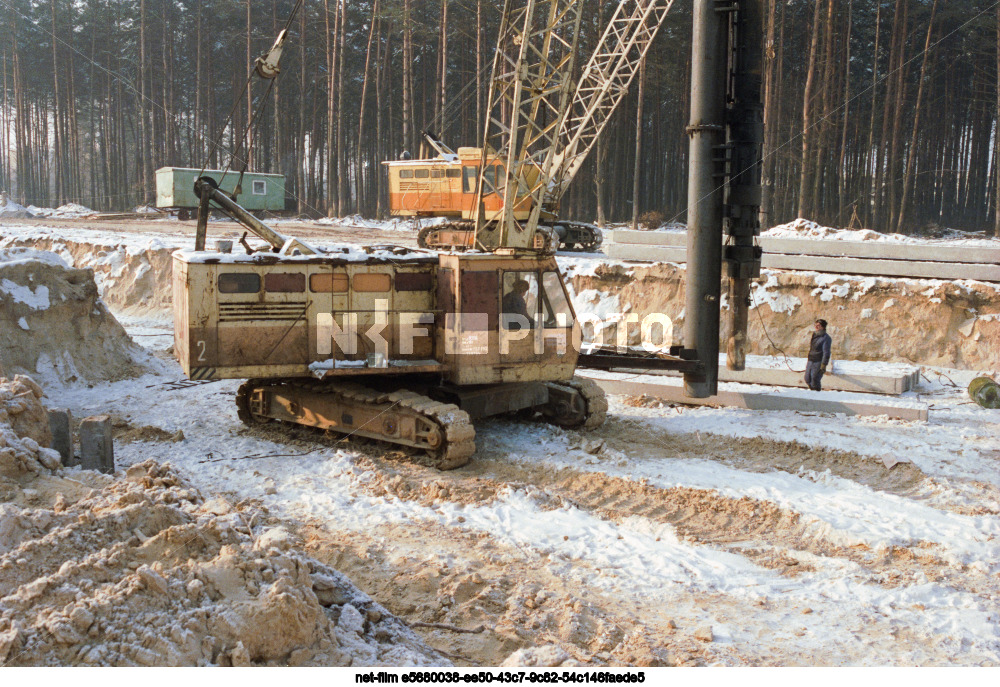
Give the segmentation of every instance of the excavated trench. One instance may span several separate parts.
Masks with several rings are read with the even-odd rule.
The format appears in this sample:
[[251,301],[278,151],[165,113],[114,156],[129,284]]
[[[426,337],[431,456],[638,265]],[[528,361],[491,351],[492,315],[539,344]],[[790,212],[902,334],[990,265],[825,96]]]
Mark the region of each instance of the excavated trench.
[[[804,356],[815,319],[829,320],[834,359],[900,362],[979,370],[1000,369],[1000,284],[982,282],[900,279],[767,270],[754,285],[749,326],[751,354]],[[102,233],[100,240],[67,239],[51,235],[0,238],[0,247],[23,246],[56,252],[73,267],[93,269],[102,300],[117,316],[170,320],[172,253],[185,239],[166,240],[138,235],[119,243]],[[637,315],[640,320],[650,313],[664,313],[674,322],[674,342],[681,341],[684,313],[684,268],[670,263],[643,265],[611,263],[584,270],[585,262],[572,257],[559,258],[575,295],[574,304],[578,313],[617,313]],[[604,330],[605,341],[615,341],[617,325],[610,323]],[[630,339],[638,343],[638,325],[630,326]],[[728,323],[723,316],[722,337],[728,336]],[[347,232],[337,239],[352,240]],[[729,308],[724,295],[724,312]]]

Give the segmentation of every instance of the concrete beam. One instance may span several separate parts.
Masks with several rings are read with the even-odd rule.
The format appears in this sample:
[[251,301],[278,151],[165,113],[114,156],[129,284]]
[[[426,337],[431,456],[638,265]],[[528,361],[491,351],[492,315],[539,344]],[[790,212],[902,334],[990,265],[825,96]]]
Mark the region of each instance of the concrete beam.
[[[762,236],[758,240],[765,253],[778,253],[790,255],[808,255],[914,261],[976,263],[1000,265],[1000,247],[964,246],[937,244],[918,244],[877,241],[848,241],[821,239],[778,238]],[[609,241],[622,244],[685,247],[687,235],[683,232],[670,232],[613,230]]]
[[[882,371],[873,371],[874,364],[857,361],[847,361],[833,360],[822,380],[824,390],[887,395],[898,395],[913,389],[919,379],[919,368],[901,364],[881,365]],[[788,364],[794,369],[789,369],[782,360],[781,366],[767,364],[781,359],[765,356],[747,356],[745,371],[733,371],[726,368],[725,355],[721,355],[719,363],[719,381],[807,389],[804,379],[805,358],[788,358]],[[679,373],[672,371],[659,372],[613,368],[611,372],[654,376],[679,377]]]
[[[762,259],[762,268],[847,274],[946,280],[966,279],[988,282],[1000,282],[1000,265],[942,262],[861,259],[857,258],[795,255],[769,253],[765,250]],[[670,262],[682,264],[686,262],[686,252],[683,248],[649,245],[613,243],[605,246],[604,251],[609,257],[624,260],[647,262]]]
[[820,412],[858,416],[886,416],[890,418],[911,421],[927,421],[929,412],[927,403],[894,399],[883,403],[861,395],[842,392],[809,392],[796,389],[788,389],[769,391],[721,390],[717,395],[701,399],[697,399],[686,396],[679,380],[669,378],[646,376],[626,380],[612,374],[598,371],[579,370],[577,374],[593,379],[608,393],[634,396],[645,395],[661,399],[667,402],[686,405],[734,407],[757,410]]

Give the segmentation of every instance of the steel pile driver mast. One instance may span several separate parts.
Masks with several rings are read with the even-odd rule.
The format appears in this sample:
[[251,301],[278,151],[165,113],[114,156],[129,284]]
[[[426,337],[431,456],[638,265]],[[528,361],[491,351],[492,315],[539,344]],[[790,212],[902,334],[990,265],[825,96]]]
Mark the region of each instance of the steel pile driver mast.
[[[763,125],[761,98],[762,24],[761,0],[695,0],[692,48],[692,76],[690,136],[684,357],[703,361],[703,371],[684,373],[685,393],[697,399],[717,394],[722,267],[724,263],[729,281],[729,325],[727,367],[736,370],[744,369],[751,279],[760,275],[761,251],[754,241],[760,230],[761,176],[760,172]],[[725,232],[727,245],[722,246]]]

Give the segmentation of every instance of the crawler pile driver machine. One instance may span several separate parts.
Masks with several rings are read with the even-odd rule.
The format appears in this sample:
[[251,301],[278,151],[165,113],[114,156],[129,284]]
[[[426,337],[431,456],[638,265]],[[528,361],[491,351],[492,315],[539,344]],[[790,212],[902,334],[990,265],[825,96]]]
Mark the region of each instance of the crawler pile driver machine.
[[[569,183],[563,169],[585,154],[593,139],[574,131],[568,102],[582,92],[568,88],[583,2],[576,0],[507,1],[491,93],[490,127],[507,133],[478,152],[480,165],[466,165],[461,150],[439,178],[474,182],[475,198],[458,246],[441,242],[446,251],[385,245],[320,247],[280,234],[247,212],[210,177],[199,177],[194,186],[200,202],[195,249],[177,251],[173,258],[175,354],[190,379],[246,379],[236,394],[237,415],[247,424],[285,422],[386,441],[424,451],[439,469],[463,466],[475,452],[474,419],[514,412],[570,428],[591,429],[603,424],[608,406],[604,393],[594,381],[575,375],[577,367],[681,370],[691,396],[716,393],[721,267],[729,266],[731,300],[759,269],[759,251],[752,248],[756,217],[753,192],[759,148],[757,130],[730,115],[740,109],[732,85],[746,61],[738,47],[739,27],[754,15],[737,0],[731,13],[718,12],[720,3],[698,0],[695,15],[695,89],[702,89],[692,113],[692,207],[689,217],[689,280],[685,340],[697,345],[673,347],[670,355],[638,355],[630,351],[594,349],[582,353],[581,329],[555,257],[554,225],[539,222],[554,184]],[[625,17],[609,34],[625,41],[618,57],[634,66],[596,70],[610,80],[589,113],[595,118],[608,93],[625,86],[655,32],[671,3],[660,0],[624,0],[617,12]],[[217,241],[215,250],[205,250],[209,210],[225,212],[265,242],[254,246],[244,240],[234,253],[231,241]],[[274,79],[286,31],[257,63],[257,75]],[[746,315],[730,340],[730,357],[739,365],[745,338]],[[723,223],[742,248],[721,253]],[[579,149],[552,144],[564,129],[576,136]],[[730,171],[742,160],[752,160],[738,185]],[[602,125],[577,123],[597,135]],[[503,200],[489,211],[490,193]],[[741,297],[732,307],[738,326]],[[760,112],[743,103],[750,120]]]

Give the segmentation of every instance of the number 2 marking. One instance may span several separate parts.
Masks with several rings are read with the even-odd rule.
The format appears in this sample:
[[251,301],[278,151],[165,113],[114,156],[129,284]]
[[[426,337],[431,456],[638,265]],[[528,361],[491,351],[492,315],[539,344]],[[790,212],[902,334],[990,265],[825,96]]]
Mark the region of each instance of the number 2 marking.
[[197,340],[196,344],[199,350],[197,361],[200,362],[206,362],[205,354],[206,348],[206,344],[204,340]]

